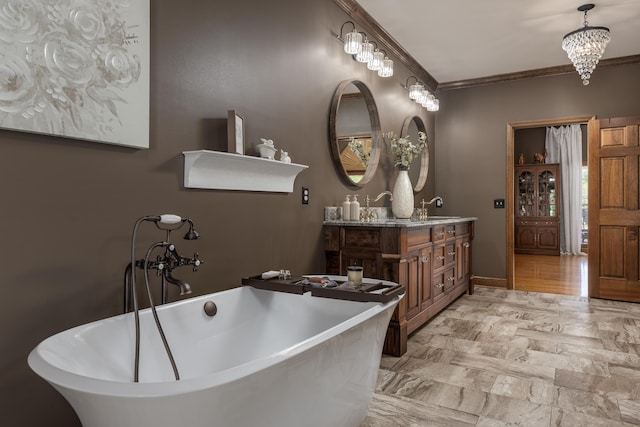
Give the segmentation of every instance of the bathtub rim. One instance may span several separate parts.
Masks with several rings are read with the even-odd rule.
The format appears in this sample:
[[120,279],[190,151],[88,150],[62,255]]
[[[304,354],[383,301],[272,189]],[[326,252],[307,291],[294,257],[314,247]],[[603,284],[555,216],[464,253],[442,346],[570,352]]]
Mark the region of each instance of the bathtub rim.
[[[234,366],[224,370],[197,377],[182,379],[178,381],[144,382],[138,383],[107,380],[78,374],[58,367],[48,362],[42,352],[49,350],[44,348],[49,338],[109,319],[114,319],[128,315],[123,314],[87,323],[62,331],[44,339],[29,354],[27,360],[29,366],[36,374],[56,388],[60,387],[73,390],[99,395],[125,397],[162,397],[195,392],[226,384],[277,364],[306,351],[318,344],[336,336],[352,327],[393,308],[405,295],[401,294],[386,303],[371,303],[351,302],[355,304],[367,304],[372,306],[362,312],[321,332],[271,355]],[[181,300],[159,307],[165,309],[178,305],[192,303],[227,293],[238,292],[239,287]],[[273,291],[250,288],[256,292],[274,293]],[[307,292],[295,297],[314,298]],[[393,283],[377,279],[370,282]],[[344,276],[328,276],[340,280]]]

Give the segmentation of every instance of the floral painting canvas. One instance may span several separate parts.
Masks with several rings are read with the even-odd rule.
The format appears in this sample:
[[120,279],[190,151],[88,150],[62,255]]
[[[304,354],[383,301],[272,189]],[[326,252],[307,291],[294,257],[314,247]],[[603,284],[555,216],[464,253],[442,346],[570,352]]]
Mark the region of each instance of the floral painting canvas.
[[144,148],[149,147],[149,0],[0,0],[0,128],[46,134]]

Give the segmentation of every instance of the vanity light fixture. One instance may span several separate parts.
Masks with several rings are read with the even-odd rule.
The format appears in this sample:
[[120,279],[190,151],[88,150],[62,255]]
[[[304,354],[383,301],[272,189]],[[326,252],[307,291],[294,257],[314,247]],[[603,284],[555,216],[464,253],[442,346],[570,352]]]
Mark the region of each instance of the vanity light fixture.
[[[421,95],[422,91],[424,88],[423,84],[419,82],[415,76],[412,76],[408,77],[406,82],[405,87],[409,92],[409,98],[413,100],[417,100]],[[412,79],[410,78],[415,78],[415,82],[409,86],[409,79]]]
[[[374,40],[369,41],[366,34],[357,30],[355,24],[351,21],[347,21],[341,26],[340,33],[337,38],[344,43],[344,50],[346,54],[353,55],[357,62],[366,63],[369,70],[376,71],[379,77],[391,77],[393,74],[393,61],[389,59],[385,51],[378,48],[377,44]],[[344,34],[344,30],[347,23],[354,27],[350,32]]]
[[385,78],[386,77],[391,77],[393,74],[393,61],[387,57],[385,56],[383,60],[383,62],[382,66],[378,71],[378,76]]
[[[429,111],[439,111],[439,100],[431,93],[428,90],[423,83],[418,80],[415,76],[411,76],[407,78],[404,88],[409,92],[409,98],[415,101],[424,107]],[[409,85],[409,79],[414,79],[413,83]]]
[[360,51],[355,55],[355,59],[359,62],[368,63],[373,60],[374,54],[374,44],[368,41],[367,37],[365,34],[361,47]]
[[587,16],[587,12],[596,6],[593,4],[585,4],[577,8],[577,10],[584,13],[584,26],[565,35],[562,42],[562,47],[566,52],[580,76],[584,85],[588,85],[591,75],[603,54],[606,47],[610,40],[610,32],[609,28],[600,26],[594,27],[588,26]]
[[376,47],[373,53],[372,58],[367,64],[367,68],[370,70],[374,71],[378,71],[382,67],[382,63],[384,59],[384,54]]
[[[346,21],[342,26],[338,38],[344,42],[344,49],[345,53],[352,55],[358,54],[362,47],[362,43],[363,39],[362,34],[356,30],[355,24],[351,21]],[[345,24],[350,24],[354,27],[352,31],[343,36],[342,36]]]

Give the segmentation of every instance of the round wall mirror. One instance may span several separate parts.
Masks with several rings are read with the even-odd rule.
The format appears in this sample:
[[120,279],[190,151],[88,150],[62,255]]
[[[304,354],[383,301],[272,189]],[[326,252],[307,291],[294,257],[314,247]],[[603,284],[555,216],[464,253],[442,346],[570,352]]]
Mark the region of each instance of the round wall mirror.
[[377,108],[371,92],[365,84],[358,80],[346,80],[339,84],[332,101],[329,122],[330,142],[333,159],[340,174],[349,185],[361,187],[370,181],[375,174],[379,161],[382,136]]
[[[427,144],[419,157],[414,160],[409,170],[409,175],[412,183],[415,183],[414,190],[417,193],[423,189],[427,179],[429,168],[429,152],[428,139]],[[426,135],[426,127],[422,119],[417,116],[411,116],[406,119],[402,127],[401,134],[402,137],[410,137],[410,140],[415,143],[418,141],[418,132],[424,132]]]

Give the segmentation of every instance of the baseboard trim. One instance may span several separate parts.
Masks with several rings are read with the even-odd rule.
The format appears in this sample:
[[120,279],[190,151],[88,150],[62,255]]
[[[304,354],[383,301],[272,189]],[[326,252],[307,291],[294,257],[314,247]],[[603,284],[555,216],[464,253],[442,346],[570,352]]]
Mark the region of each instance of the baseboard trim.
[[478,276],[472,276],[471,280],[471,284],[472,288],[478,286],[507,289],[507,280],[503,278],[484,277]]

